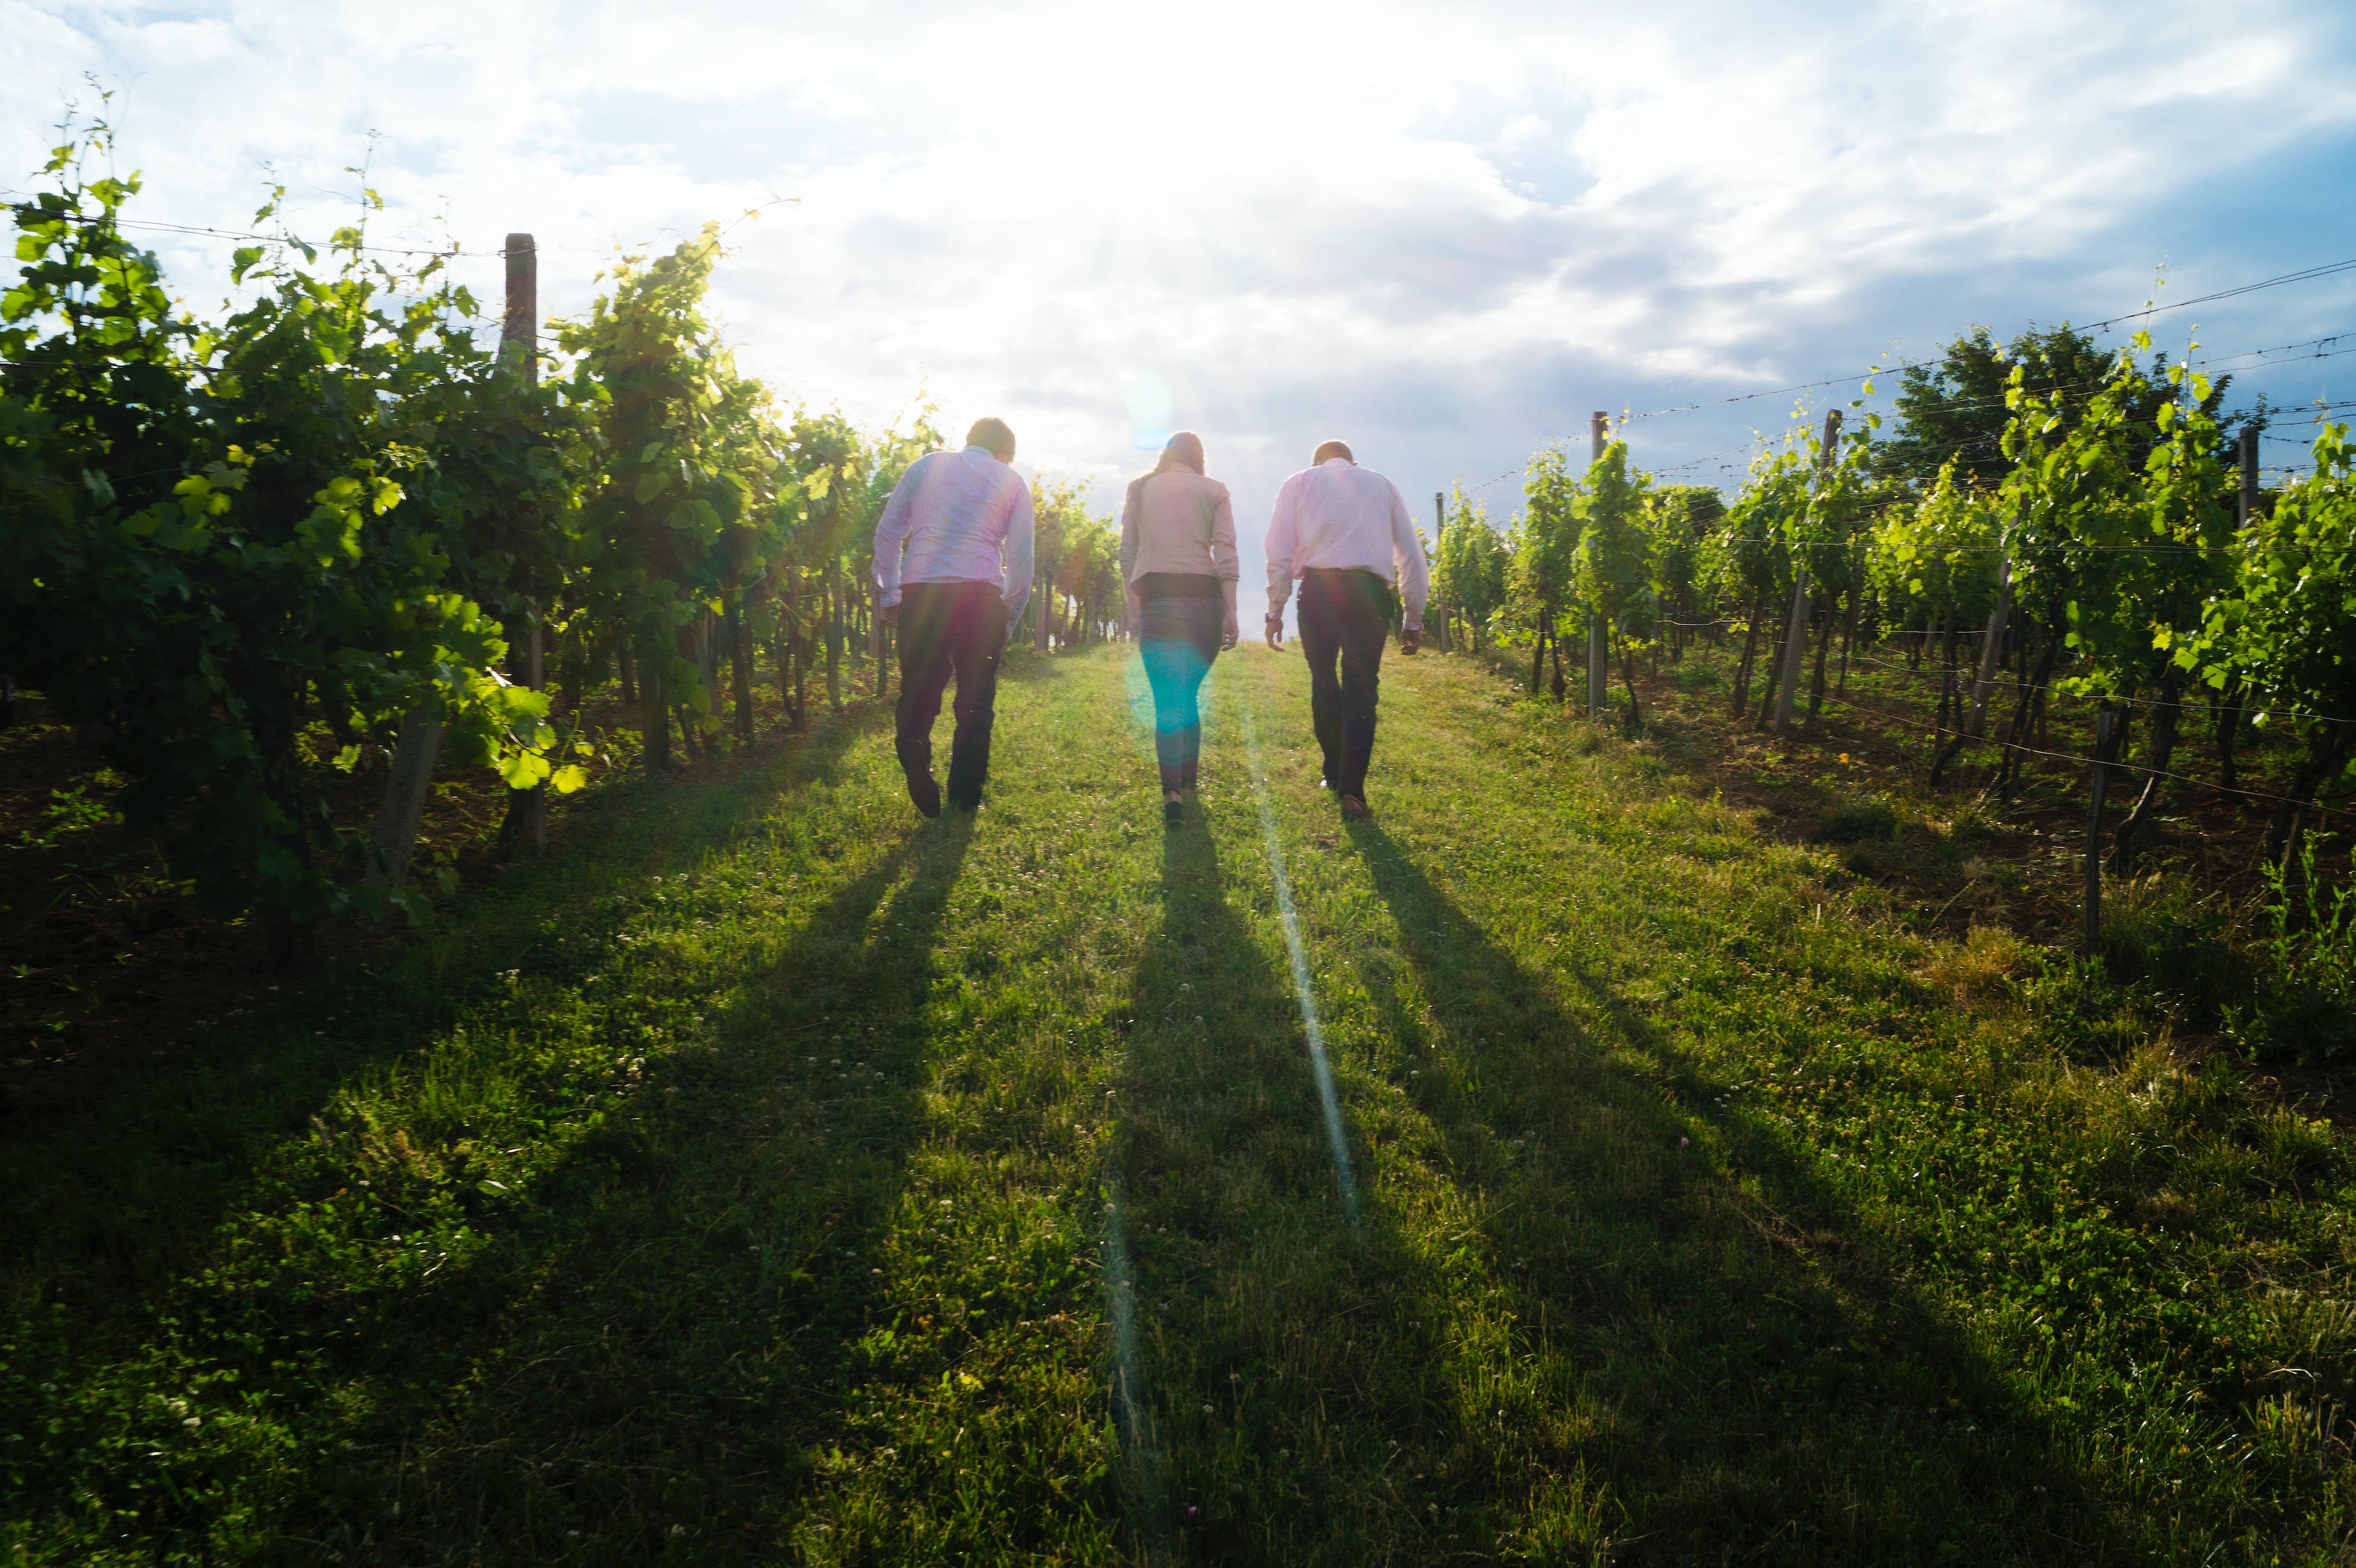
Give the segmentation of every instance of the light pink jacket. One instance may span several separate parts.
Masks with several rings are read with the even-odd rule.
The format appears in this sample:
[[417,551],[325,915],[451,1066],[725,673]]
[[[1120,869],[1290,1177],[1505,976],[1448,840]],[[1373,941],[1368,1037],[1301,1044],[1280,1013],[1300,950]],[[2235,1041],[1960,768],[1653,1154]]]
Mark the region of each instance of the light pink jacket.
[[1230,496],[1225,485],[1180,465],[1149,475],[1129,485],[1123,511],[1120,559],[1126,583],[1150,572],[1205,574],[1233,582],[1239,578],[1239,562]]

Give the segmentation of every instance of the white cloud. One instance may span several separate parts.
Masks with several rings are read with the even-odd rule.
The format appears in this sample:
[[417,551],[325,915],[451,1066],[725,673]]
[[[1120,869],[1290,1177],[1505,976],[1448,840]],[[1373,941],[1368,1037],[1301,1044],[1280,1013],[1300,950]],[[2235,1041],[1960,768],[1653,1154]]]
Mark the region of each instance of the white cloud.
[[[1781,6],[1297,5],[936,7],[420,4],[393,9],[328,0],[200,7],[0,1],[0,63],[16,87],[0,158],[26,169],[48,144],[48,108],[87,69],[115,83],[124,155],[148,171],[150,217],[235,226],[273,165],[306,228],[340,222],[372,129],[380,237],[431,240],[444,215],[463,242],[488,250],[511,228],[539,235],[548,305],[576,308],[611,244],[661,242],[783,194],[799,198],[738,227],[719,301],[751,367],[787,390],[882,423],[926,386],[953,426],[986,408],[1016,421],[1028,463],[1108,477],[1134,467],[1132,388],[1158,377],[1176,421],[1204,431],[1249,516],[1318,435],[1344,432],[1412,491],[1503,468],[1595,407],[1655,404],[1772,386],[1858,365],[1897,337],[1920,349],[1970,320],[2107,314],[2139,298],[2152,262],[2173,256],[2189,288],[2329,257],[2265,254],[2207,222],[2208,193],[2304,146],[2344,142],[2356,112],[2345,23],[2310,7],[2254,5],[2223,32],[2212,9],[2056,3],[1916,5],[1840,17]],[[1665,462],[1718,449],[1745,422],[1782,423],[1781,410],[1762,405],[1643,431]],[[174,242],[166,253],[191,298],[212,297],[221,246]]]

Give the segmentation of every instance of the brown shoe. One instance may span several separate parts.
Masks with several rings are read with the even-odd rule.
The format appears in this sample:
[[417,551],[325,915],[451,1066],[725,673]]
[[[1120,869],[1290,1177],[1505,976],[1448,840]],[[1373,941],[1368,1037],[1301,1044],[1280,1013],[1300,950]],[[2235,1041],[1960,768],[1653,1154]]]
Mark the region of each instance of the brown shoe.
[[1343,795],[1339,801],[1340,813],[1344,819],[1358,821],[1372,821],[1374,814],[1363,798],[1355,795]]

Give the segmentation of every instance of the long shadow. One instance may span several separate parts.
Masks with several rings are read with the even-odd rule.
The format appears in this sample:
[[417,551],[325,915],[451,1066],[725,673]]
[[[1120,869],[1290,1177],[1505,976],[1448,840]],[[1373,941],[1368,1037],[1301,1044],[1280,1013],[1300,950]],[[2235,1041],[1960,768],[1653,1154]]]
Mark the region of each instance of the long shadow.
[[[595,1443],[648,1451],[685,1441],[677,1417],[707,1397],[739,1411],[711,1381],[682,1391],[711,1302],[756,1298],[769,1315],[797,1314],[793,1366],[835,1366],[862,1306],[849,1270],[809,1266],[828,1251],[867,1246],[894,1185],[916,1108],[908,1066],[924,1047],[909,1002],[963,857],[969,824],[937,824],[833,891],[702,1049],[665,1059],[620,1009],[609,1025],[614,1102],[526,1193],[498,1184],[419,1196],[469,1249],[428,1270],[387,1266],[381,1286],[351,1288],[344,1261],[291,1253],[269,1266],[222,1253],[214,1231],[229,1211],[301,1212],[333,1199],[277,1175],[273,1156],[369,1073],[409,1061],[428,1075],[456,1019],[521,976],[575,997],[616,953],[614,935],[659,878],[766,827],[764,818],[836,771],[876,718],[858,714],[789,751],[606,811],[618,827],[462,902],[448,925],[372,976],[350,976],[321,994],[354,1021],[331,1040],[283,1016],[123,1105],[114,1120],[43,1148],[50,1168],[16,1186],[7,1215],[22,1371],[40,1360],[59,1378],[186,1379],[185,1387],[241,1388],[282,1422],[316,1399],[319,1425],[351,1434],[340,1456],[308,1472],[230,1445],[157,1486],[128,1452],[110,1465],[38,1454],[5,1513],[29,1522],[44,1516],[43,1486],[119,1488],[123,1516],[203,1554],[285,1527],[284,1554],[336,1552],[384,1562],[391,1540],[422,1542],[443,1484],[526,1546],[485,1545],[477,1560],[554,1561],[569,1538],[538,1530],[579,1478],[562,1456]],[[857,1098],[795,1050],[857,1008],[863,1057],[887,1078]],[[633,1389],[596,1371],[597,1353],[636,1341],[648,1349],[642,1425],[603,1420]],[[717,1489],[740,1485],[745,1455],[792,1446],[790,1435],[730,1449],[734,1426],[703,1407],[689,1425],[729,1450],[712,1467]],[[0,1424],[16,1432],[28,1385],[0,1378]],[[608,1488],[607,1501],[638,1510],[678,1488]],[[714,1240],[765,1226],[782,1239],[731,1252]],[[796,1143],[796,1117],[837,1115]],[[680,1268],[647,1264],[680,1247],[696,1255]],[[76,1413],[102,1434],[102,1404]],[[551,1103],[549,1114],[578,1120],[579,1105]],[[775,1504],[773,1471],[755,1500]],[[739,1211],[757,1190],[770,1209]]]
[[[1481,1233],[1535,1354],[1569,1366],[1590,1417],[1558,1461],[1608,1483],[1625,1516],[1618,1561],[2109,1563],[2133,1555],[2106,1504],[2091,1495],[2044,1426],[2009,1405],[2000,1380],[1956,1327],[1909,1289],[1853,1215],[1767,1126],[1736,1115],[1719,1124],[1739,1174],[1715,1168],[1687,1138],[1699,1130],[1653,1084],[1619,1064],[1552,998],[1548,984],[1494,942],[1376,827],[1357,823],[1350,835],[1392,920],[1429,1010],[1410,1010],[1377,959],[1364,976],[1392,1044],[1422,1065],[1412,1091],[1453,1181],[1484,1205]],[[1598,976],[1573,968],[1623,1041],[1690,1084],[1702,1072]]]
[[919,830],[817,908],[701,1052],[684,1055],[549,1175],[501,1244],[442,1292],[389,1292],[358,1309],[369,1327],[344,1388],[369,1403],[347,1466],[299,1478],[284,1512],[319,1550],[348,1561],[433,1562],[463,1540],[474,1563],[640,1562],[669,1550],[703,1561],[765,1561],[776,1552],[825,1456],[844,1442],[859,1418],[862,1338],[889,1315],[871,1270],[901,1193],[909,1149],[922,1128],[928,1034],[921,1009],[936,942],[970,838],[972,819],[953,816]]
[[[1136,1346],[1115,1345],[1116,1381],[1133,1352],[1151,1421],[1127,1422],[1130,1516],[1142,1560],[1342,1564],[1419,1560],[1445,1544],[1432,1505],[1443,1460],[1462,1435],[1437,1320],[1411,1309],[1445,1283],[1379,1216],[1355,1231],[1344,1213],[1291,986],[1245,915],[1233,907],[1213,837],[1198,820],[1166,835],[1162,870],[1162,920],[1136,972],[1120,1132],[1112,1158],[1131,1281]],[[1248,898],[1265,920],[1273,911],[1264,878],[1247,876]]]
[[126,1085],[109,1106],[39,1141],[0,1153],[0,1255],[9,1259],[8,1296],[37,1293],[102,1320],[114,1302],[184,1272],[225,1214],[250,1201],[259,1168],[349,1084],[435,1050],[466,1010],[504,995],[509,970],[570,990],[609,961],[612,937],[659,878],[760,828],[765,815],[838,776],[845,753],[889,718],[873,710],[845,715],[776,752],[732,761],[702,775],[626,784],[572,816],[560,851],[462,895],[427,929],[379,962],[343,965],[294,1000],[263,1004],[243,1027],[226,1023],[145,1081]]

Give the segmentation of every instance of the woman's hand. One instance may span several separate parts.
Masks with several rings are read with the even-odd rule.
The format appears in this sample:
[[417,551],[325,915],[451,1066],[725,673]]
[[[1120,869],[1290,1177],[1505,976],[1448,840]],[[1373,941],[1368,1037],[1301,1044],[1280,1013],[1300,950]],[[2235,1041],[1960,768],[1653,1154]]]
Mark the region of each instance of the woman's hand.
[[1236,607],[1231,603],[1225,608],[1221,650],[1232,650],[1237,645],[1240,634],[1238,615]]
[[1126,594],[1129,611],[1129,629],[1132,637],[1140,636],[1142,627],[1142,601],[1139,593],[1132,587]]

